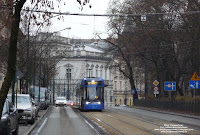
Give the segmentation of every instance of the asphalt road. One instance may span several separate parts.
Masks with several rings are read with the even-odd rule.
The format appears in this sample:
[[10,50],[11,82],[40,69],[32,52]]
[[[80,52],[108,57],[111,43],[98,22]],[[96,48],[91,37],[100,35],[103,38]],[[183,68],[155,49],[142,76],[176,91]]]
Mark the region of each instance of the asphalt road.
[[98,133],[88,122],[81,117],[80,117],[73,111],[71,107],[67,106],[69,107],[52,107],[47,114],[43,119],[31,133],[31,135],[97,135]]

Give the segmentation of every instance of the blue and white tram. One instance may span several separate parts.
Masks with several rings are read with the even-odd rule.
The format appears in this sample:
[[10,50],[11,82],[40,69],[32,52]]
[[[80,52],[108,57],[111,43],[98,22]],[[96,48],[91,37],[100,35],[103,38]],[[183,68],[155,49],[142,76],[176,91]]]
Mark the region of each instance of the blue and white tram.
[[90,110],[97,110],[102,111],[104,108],[104,87],[105,87],[104,83],[104,79],[100,78],[83,78],[81,82],[80,91],[79,90],[80,102],[80,109],[85,111]]

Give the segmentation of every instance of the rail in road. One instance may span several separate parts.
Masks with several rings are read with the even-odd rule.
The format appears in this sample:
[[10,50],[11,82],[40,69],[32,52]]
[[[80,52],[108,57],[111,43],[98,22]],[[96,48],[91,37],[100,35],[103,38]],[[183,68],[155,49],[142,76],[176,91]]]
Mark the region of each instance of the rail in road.
[[162,134],[169,135],[175,134],[178,135],[198,135],[200,134],[200,130],[199,129],[195,130],[193,126],[187,126],[181,123],[179,123],[175,121],[169,121],[161,119],[157,119],[143,116],[139,115],[135,115],[132,113],[125,112],[118,110],[106,109],[102,112],[89,111],[87,112],[79,112],[83,115],[99,125],[105,129],[109,134],[114,135],[158,135]]

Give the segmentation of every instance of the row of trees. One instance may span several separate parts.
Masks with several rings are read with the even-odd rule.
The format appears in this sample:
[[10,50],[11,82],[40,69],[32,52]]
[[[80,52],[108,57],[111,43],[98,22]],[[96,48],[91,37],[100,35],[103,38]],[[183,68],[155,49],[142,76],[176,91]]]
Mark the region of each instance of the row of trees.
[[[48,85],[49,80],[45,78],[49,78],[55,73],[55,69],[56,61],[54,60],[50,60],[50,53],[48,53],[49,48],[45,49],[42,45],[42,47],[37,45],[34,39],[35,44],[30,45],[30,40],[29,36],[30,32],[30,28],[37,27],[36,29],[39,27],[45,26],[50,24],[50,19],[52,16],[49,12],[43,13],[38,13],[32,11],[35,10],[43,10],[47,11],[54,10],[54,7],[59,7],[60,3],[65,5],[65,1],[60,0],[56,0],[56,2],[53,0],[45,1],[47,0],[32,0],[30,1],[26,0],[1,0],[0,3],[0,40],[0,55],[1,53],[0,60],[0,71],[4,73],[5,75],[4,81],[0,91],[0,119],[1,117],[4,103],[6,98],[13,79],[15,74],[16,68],[17,66],[24,74],[24,78],[22,78],[22,82],[25,81],[31,83],[33,79],[36,75],[33,71],[39,72],[43,75],[37,76],[43,80],[43,85]],[[87,0],[77,0],[81,7],[85,5],[90,2]],[[42,70],[38,71],[38,64],[43,66]],[[38,51],[39,48],[42,48],[43,51]],[[35,34],[37,35],[37,31]]]
[[[117,0],[111,0],[108,12],[114,14],[119,14],[119,16],[111,16],[108,25],[110,29],[110,42],[117,52],[116,56],[119,60],[117,65],[125,64],[125,68],[120,70],[125,76],[129,78],[131,86],[131,89],[135,89],[134,81],[138,79],[133,77],[137,76],[133,74],[133,68],[140,68],[145,74],[145,83],[150,87],[146,87],[146,93],[153,93],[153,81],[157,79],[160,83],[159,87],[161,96],[166,96],[169,94],[163,90],[164,81],[175,81],[177,85],[177,92],[173,93],[174,95],[178,94],[182,96],[191,93],[188,89],[189,85],[188,83],[194,72],[200,73],[200,61],[199,57],[200,47],[199,43],[200,35],[200,2],[197,0],[150,0],[144,0],[140,1],[134,0],[125,0],[121,2]],[[146,15],[146,21],[141,21],[141,15]],[[117,39],[114,43],[111,39]],[[124,16],[120,16],[121,13]]]

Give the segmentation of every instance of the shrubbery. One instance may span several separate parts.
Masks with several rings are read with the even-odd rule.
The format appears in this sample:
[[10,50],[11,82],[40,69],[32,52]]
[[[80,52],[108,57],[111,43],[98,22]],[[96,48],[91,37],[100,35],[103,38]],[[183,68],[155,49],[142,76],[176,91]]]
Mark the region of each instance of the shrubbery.
[[[194,97],[188,95],[186,96],[176,96],[175,99],[176,101],[180,101],[193,102],[194,101]],[[200,102],[200,96],[195,96],[195,101]]]

